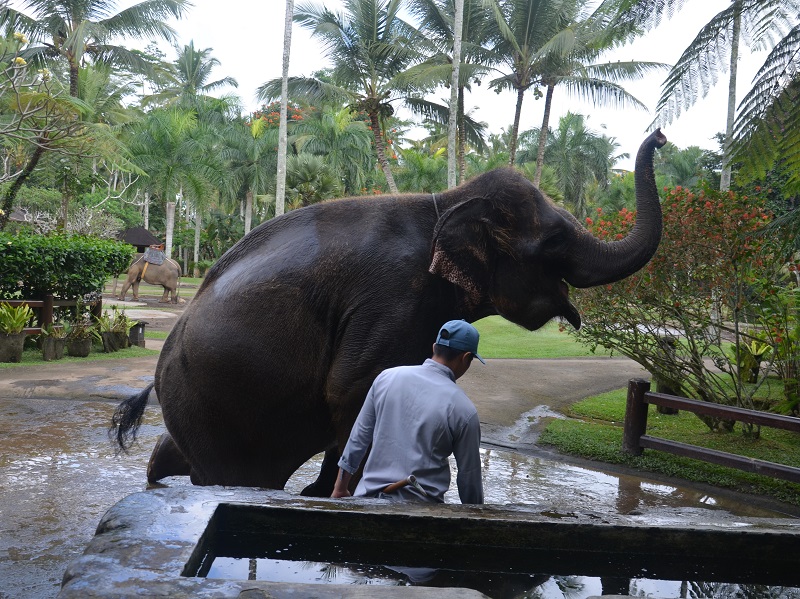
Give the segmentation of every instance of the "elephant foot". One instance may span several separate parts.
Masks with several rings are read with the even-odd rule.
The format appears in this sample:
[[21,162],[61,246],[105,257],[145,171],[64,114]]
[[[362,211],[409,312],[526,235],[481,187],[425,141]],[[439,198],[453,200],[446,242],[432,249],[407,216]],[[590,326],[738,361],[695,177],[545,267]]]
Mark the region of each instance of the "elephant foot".
[[164,433],[158,439],[150,458],[147,469],[147,481],[152,484],[163,478],[169,476],[190,475],[191,471],[191,467],[169,433]]
[[338,472],[338,461],[339,457],[337,448],[326,450],[317,480],[304,488],[301,492],[301,496],[316,497],[330,497],[333,490]]

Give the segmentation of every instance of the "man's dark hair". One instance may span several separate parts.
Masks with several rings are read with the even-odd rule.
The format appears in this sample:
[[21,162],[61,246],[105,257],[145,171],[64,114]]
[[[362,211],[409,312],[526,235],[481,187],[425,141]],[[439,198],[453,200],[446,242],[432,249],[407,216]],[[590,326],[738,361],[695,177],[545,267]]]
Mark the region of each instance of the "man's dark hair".
[[439,357],[448,362],[454,360],[460,356],[461,354],[466,353],[464,350],[455,349],[451,347],[438,344],[434,344],[434,356]]

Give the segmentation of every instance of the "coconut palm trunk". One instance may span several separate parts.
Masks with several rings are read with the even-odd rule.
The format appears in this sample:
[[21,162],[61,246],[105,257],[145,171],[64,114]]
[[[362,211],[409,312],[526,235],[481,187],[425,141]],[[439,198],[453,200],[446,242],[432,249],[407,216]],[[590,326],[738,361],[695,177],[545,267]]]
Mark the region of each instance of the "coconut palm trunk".
[[285,202],[286,170],[288,137],[287,128],[288,94],[288,76],[290,57],[293,11],[294,13],[294,0],[286,0],[286,11],[285,18],[281,96],[278,154],[275,216],[284,214]]
[[741,1],[735,3],[732,27],[729,82],[726,127],[726,133],[723,148],[722,167],[720,185],[720,191],[728,191],[731,183],[730,148],[733,137],[733,130],[735,118],[737,74],[738,70],[739,46],[741,27]]
[[509,146],[509,165],[514,167],[518,139],[519,125],[521,117],[521,109],[526,89],[518,88],[514,119],[511,132]]
[[533,184],[538,187],[540,184],[543,167],[544,155],[549,127],[549,121],[554,90],[554,85],[548,83],[546,92],[543,118],[540,132],[539,143],[537,152],[536,169]]
[[391,170],[385,151],[385,146],[378,113],[374,111],[369,111],[369,117],[373,134],[376,153],[379,164],[386,178],[389,191],[394,194],[398,193],[398,189],[393,177]]
[[448,135],[448,188],[456,187],[457,183],[457,164],[458,160],[457,141],[459,87],[459,79],[461,56],[461,47],[463,24],[464,0],[455,0],[453,42],[452,71],[450,91]]

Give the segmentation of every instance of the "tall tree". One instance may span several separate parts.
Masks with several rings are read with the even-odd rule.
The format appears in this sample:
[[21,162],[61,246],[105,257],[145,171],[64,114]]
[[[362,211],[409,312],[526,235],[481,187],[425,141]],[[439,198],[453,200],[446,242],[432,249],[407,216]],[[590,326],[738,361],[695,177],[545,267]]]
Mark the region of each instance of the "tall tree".
[[245,212],[244,233],[247,234],[251,229],[254,201],[257,196],[264,195],[272,188],[277,161],[276,146],[278,142],[278,129],[273,127],[265,127],[263,118],[255,118],[249,123],[233,123],[225,133],[226,142],[222,154],[231,172],[230,184],[233,191],[243,190],[245,197]]
[[372,150],[372,134],[364,121],[356,118],[353,112],[348,107],[337,110],[331,107],[304,110],[302,120],[297,121],[292,129],[294,144],[299,151],[324,157],[333,172],[338,173],[347,195],[359,195],[367,186],[369,177],[374,168],[374,156]]
[[461,50],[463,30],[464,0],[455,0],[453,36],[452,73],[450,84],[450,95],[449,110],[450,114],[448,126],[448,188],[456,187],[457,182],[456,172],[457,166],[456,135],[457,131],[458,101],[458,93],[460,78]]
[[645,105],[630,94],[621,86],[621,82],[638,79],[650,72],[668,67],[662,63],[635,61],[598,62],[603,52],[625,35],[622,31],[615,34],[606,11],[598,11],[586,17],[580,16],[552,38],[543,49],[546,59],[542,61],[539,70],[541,85],[545,87],[545,102],[533,183],[538,186],[541,179],[546,139],[555,88],[560,85],[568,94],[592,101],[594,105],[631,106],[635,108],[646,109]]
[[[422,41],[417,31],[400,16],[402,0],[343,0],[344,10],[340,13],[308,4],[298,6],[293,19],[321,40],[326,53],[333,63],[330,82],[318,78],[292,77],[287,81],[291,97],[305,97],[312,103],[341,102],[367,114],[372,129],[378,162],[386,178],[390,191],[396,193],[397,189],[386,154],[383,126],[384,119],[395,113],[391,102],[403,100],[408,90],[399,85],[400,75],[418,58],[417,47]],[[277,98],[280,80],[274,80],[259,87],[259,99],[266,100]]]
[[[464,0],[455,116],[457,143],[456,153],[459,179],[463,181],[466,175],[465,153],[468,144],[480,152],[485,151],[484,124],[469,119],[465,109],[466,93],[473,83],[480,84],[481,79],[489,72],[493,59],[487,47],[490,29],[487,25],[488,14],[480,0]],[[408,70],[406,75],[421,87],[442,85],[449,86],[452,98],[453,86],[452,77],[454,68],[452,51],[455,47],[455,0],[409,0],[409,9],[419,22],[419,30],[429,40],[432,47],[424,49],[430,55],[424,61]],[[410,98],[407,102],[412,111],[423,116],[430,123],[448,125],[447,135],[450,135],[450,108],[419,98]]]
[[606,187],[609,181],[613,159],[618,146],[614,139],[596,133],[588,128],[584,116],[568,112],[559,122],[558,126],[551,136],[546,150],[547,162],[552,165],[558,177],[560,190],[564,200],[571,208],[574,215],[580,219],[587,216],[586,191],[591,181],[596,181],[602,187]]
[[294,0],[286,0],[283,54],[282,66],[279,131],[277,177],[275,208],[276,217],[284,213],[287,160],[288,130],[287,116],[288,106],[288,78],[290,59],[292,24],[294,12]]
[[0,9],[0,24],[7,33],[20,32],[29,38],[33,44],[26,50],[24,58],[40,68],[45,66],[51,61],[66,61],[69,73],[70,95],[76,97],[78,93],[78,71],[88,58],[97,62],[121,66],[135,72],[147,69],[149,65],[140,54],[113,43],[117,39],[131,37],[138,39],[150,37],[156,37],[171,41],[175,38],[175,31],[165,23],[170,17],[181,18],[191,3],[187,0],[144,0],[115,14],[117,3],[112,0],[26,0],[25,7],[29,14],[7,7]]
[[235,78],[228,76],[210,82],[213,69],[220,65],[220,61],[211,55],[213,48],[196,49],[192,39],[187,46],[175,46],[177,57],[173,65],[172,71],[165,74],[166,81],[156,93],[143,99],[143,104],[156,104],[163,105],[178,102],[191,107],[200,99],[211,99],[210,93],[227,86],[236,88],[239,84]]
[[[728,95],[721,189],[726,190],[730,184],[730,169],[736,110],[736,82],[740,43],[744,42],[752,49],[768,49],[776,46],[777,41],[783,38],[782,51],[771,56],[762,68],[755,88],[762,97],[754,103],[767,110],[742,111],[742,131],[750,131],[796,78],[797,42],[789,39],[796,36],[800,0],[732,0],[729,5],[704,25],[673,67],[663,84],[654,125],[669,123],[692,105],[720,80],[719,73],[728,71]],[[681,0],[616,0],[619,10],[617,22],[628,26],[632,31],[658,23],[661,15],[670,13],[684,4]]]
[[505,66],[505,73],[491,81],[489,85],[498,90],[511,90],[516,93],[516,102],[510,140],[509,163],[514,165],[523,100],[527,91],[540,84],[542,67],[551,49],[546,45],[574,21],[581,4],[580,0],[508,0],[502,3],[498,0],[485,0],[492,9],[498,42],[493,49],[501,69]]

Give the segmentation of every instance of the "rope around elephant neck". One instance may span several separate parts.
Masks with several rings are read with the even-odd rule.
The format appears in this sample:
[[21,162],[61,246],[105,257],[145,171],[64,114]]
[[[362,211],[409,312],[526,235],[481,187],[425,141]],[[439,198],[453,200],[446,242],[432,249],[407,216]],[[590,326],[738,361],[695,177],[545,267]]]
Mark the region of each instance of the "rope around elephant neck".
[[437,222],[439,220],[440,216],[435,193],[431,193],[437,218]]

